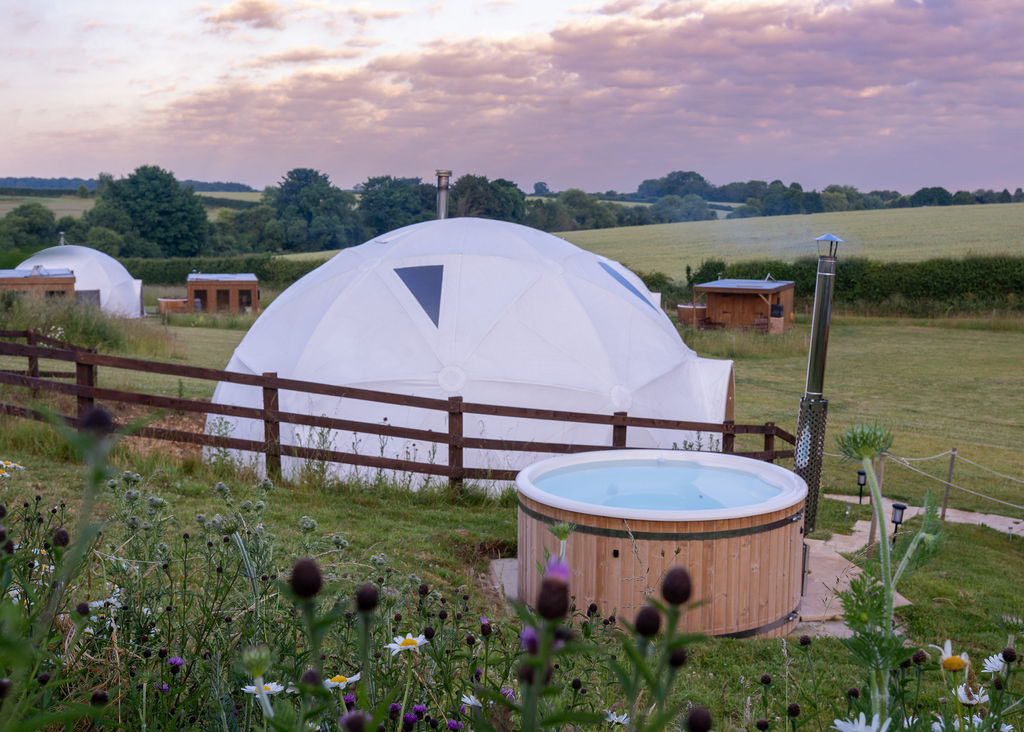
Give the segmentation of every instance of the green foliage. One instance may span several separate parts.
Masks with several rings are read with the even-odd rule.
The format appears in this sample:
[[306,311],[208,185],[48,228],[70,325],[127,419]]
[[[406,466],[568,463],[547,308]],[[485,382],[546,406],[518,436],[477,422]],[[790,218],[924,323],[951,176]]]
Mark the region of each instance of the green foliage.
[[56,221],[54,213],[40,202],[28,202],[17,207],[0,220],[0,251],[15,249],[32,249],[52,245],[56,240]]
[[182,188],[172,174],[154,165],[140,166],[128,177],[117,180],[103,178],[98,194],[97,204],[85,215],[90,226],[103,226],[121,234],[126,238],[125,246],[131,254],[146,256],[193,256],[201,251],[209,236],[209,226],[203,204],[190,188]]
[[463,175],[451,186],[450,193],[449,215],[455,217],[478,217],[495,219],[519,223],[525,219],[526,205],[525,195],[513,182],[500,178],[490,182],[486,176]]
[[385,232],[412,224],[430,220],[436,217],[436,190],[434,186],[422,183],[421,178],[397,178],[390,176],[370,177],[363,185],[360,194],[358,209],[369,236],[376,236]]
[[849,460],[868,460],[873,459],[888,451],[893,441],[892,431],[876,423],[868,425],[859,425],[849,428],[837,438],[837,446],[843,457]]
[[355,196],[334,186],[327,175],[308,168],[297,168],[288,172],[277,187],[267,189],[264,194],[264,202],[272,208],[283,229],[282,249],[290,251],[313,251],[344,248],[364,241],[364,232],[355,211]]

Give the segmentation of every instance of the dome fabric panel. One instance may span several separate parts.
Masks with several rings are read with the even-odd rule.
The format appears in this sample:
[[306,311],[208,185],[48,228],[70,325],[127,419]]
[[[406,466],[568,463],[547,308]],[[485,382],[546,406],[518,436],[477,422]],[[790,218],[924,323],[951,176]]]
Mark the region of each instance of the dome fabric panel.
[[38,265],[48,268],[64,268],[72,270],[76,278],[74,291],[99,291],[100,306],[103,311],[121,317],[135,318],[144,316],[141,293],[142,282],[132,278],[129,272],[115,259],[104,253],[89,247],[73,245],[61,245],[40,251],[20,263],[18,268],[29,268]]
[[[720,423],[724,419],[732,362],[701,359],[681,341],[676,328],[638,277],[618,263],[578,248],[555,236],[510,223],[472,218],[454,218],[411,225],[344,251],[291,286],[264,311],[237,348],[226,369],[248,373],[276,372],[281,377],[436,398],[459,395],[469,402],[609,414],[619,410],[646,417]],[[447,432],[447,414],[419,409],[281,391],[280,410]],[[447,464],[447,447],[391,438],[326,431],[281,424],[281,442]],[[612,427],[465,414],[465,436],[611,445]],[[546,455],[466,450],[464,465],[475,468],[518,469]],[[669,447],[694,440],[693,434],[632,428],[627,431],[630,447]],[[263,427],[260,421],[213,417],[207,431],[262,441]],[[262,407],[261,389],[221,383],[213,394],[215,403]],[[335,465],[338,474],[376,475],[378,471]],[[297,472],[301,461],[283,457],[285,474]],[[248,453],[238,457],[259,466],[263,457]]]

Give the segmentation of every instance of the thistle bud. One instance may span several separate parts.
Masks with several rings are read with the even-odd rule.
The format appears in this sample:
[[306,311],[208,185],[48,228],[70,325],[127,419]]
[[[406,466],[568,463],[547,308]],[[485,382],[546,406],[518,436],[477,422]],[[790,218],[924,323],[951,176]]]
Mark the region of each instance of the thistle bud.
[[691,577],[687,569],[681,566],[673,566],[666,574],[662,583],[662,595],[667,602],[673,605],[679,605],[688,601],[691,595],[692,589]]
[[688,713],[686,721],[686,725],[688,732],[708,732],[712,726],[712,718],[709,710],[702,706],[696,706]]
[[644,605],[637,614],[635,624],[637,633],[644,637],[652,637],[657,634],[660,628],[661,620],[660,614],[657,609],[650,605]]

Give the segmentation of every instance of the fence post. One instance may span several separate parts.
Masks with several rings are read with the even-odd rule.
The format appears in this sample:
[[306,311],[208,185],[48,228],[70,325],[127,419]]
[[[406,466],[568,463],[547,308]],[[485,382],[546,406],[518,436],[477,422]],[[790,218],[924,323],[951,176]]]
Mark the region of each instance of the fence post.
[[[262,390],[263,394],[263,413],[266,466],[266,475],[273,481],[281,481],[281,456],[280,425],[277,413],[279,409],[279,392],[277,387],[264,385]],[[277,378],[277,372],[263,372],[263,376],[269,378]]]
[[79,359],[82,352],[76,352],[76,383],[79,388],[77,395],[77,415],[78,425],[81,425],[87,412],[94,406],[94,400],[92,394],[87,395],[82,393],[82,389],[95,387],[96,381],[96,367],[94,364],[82,363]]
[[735,424],[733,420],[725,420],[723,424],[722,452],[726,454],[731,454],[735,452]]
[[774,461],[775,439],[775,422],[766,422],[764,426],[765,427],[764,438],[764,451],[769,454],[765,458],[770,461]]
[[[38,356],[30,355],[28,358],[28,374],[30,377],[37,378],[39,377],[39,363]],[[27,346],[36,346],[36,335],[34,329],[28,329],[25,336]],[[35,394],[37,390],[33,389],[33,394]]]
[[461,490],[463,486],[464,468],[464,458],[462,445],[463,433],[463,414],[462,407],[464,399],[460,396],[451,396],[448,400],[448,460],[450,484],[453,489]]
[[628,412],[622,411],[613,413],[613,421],[612,446],[618,448],[625,448],[627,444],[627,426],[625,420]]
[[949,494],[953,475],[955,461],[957,456],[957,447],[952,447],[945,485],[941,516],[941,520],[945,522]]

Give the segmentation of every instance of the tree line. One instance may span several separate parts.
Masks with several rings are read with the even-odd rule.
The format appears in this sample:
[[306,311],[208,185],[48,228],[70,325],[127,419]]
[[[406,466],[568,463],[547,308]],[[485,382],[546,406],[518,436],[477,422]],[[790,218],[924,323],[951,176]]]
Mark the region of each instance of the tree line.
[[[207,207],[226,203],[198,195],[194,186],[176,180],[172,173],[148,164],[120,179],[101,173],[96,181],[95,204],[79,218],[68,216],[57,219],[50,209],[36,202],[22,204],[0,220],[0,258],[54,244],[62,230],[68,243],[86,245],[119,257],[186,257],[275,252],[323,251],[353,246],[392,229],[436,218],[436,187],[415,177],[373,176],[349,191],[335,186],[327,175],[311,168],[295,168],[253,202],[232,201],[232,208],[220,208],[213,222],[207,218]],[[822,191],[804,191],[798,183],[752,181],[715,186],[693,171],[675,171],[661,178],[644,180],[633,194],[591,194],[576,188],[554,193],[541,181],[529,197],[512,181],[469,174],[457,178],[449,190],[449,215],[483,217],[519,223],[546,231],[566,231],[714,219],[722,209],[731,217],[760,216],[897,207],[1024,201],[1024,192],[960,191],[952,194],[940,187],[923,188],[908,197],[891,190],[862,193],[852,186],[830,185]]]

